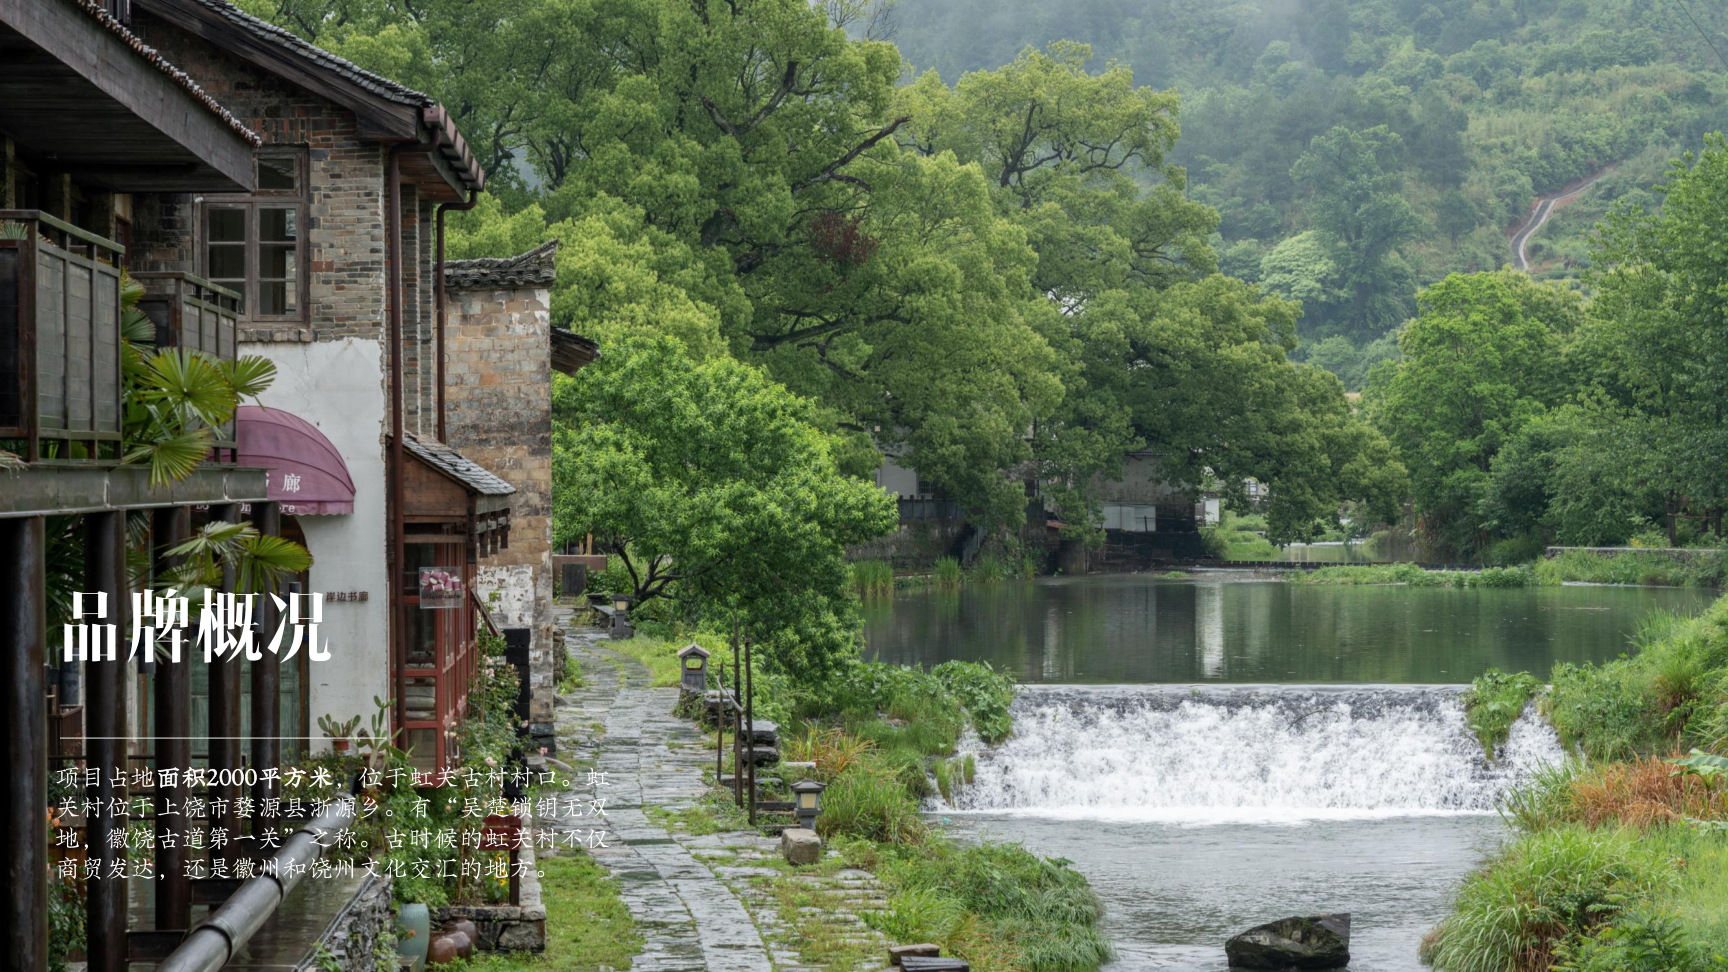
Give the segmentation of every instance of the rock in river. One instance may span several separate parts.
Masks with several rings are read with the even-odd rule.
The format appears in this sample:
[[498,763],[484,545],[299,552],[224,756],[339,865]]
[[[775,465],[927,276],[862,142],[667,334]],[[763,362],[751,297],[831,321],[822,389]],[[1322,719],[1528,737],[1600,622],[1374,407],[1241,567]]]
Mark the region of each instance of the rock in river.
[[1226,943],[1225,948],[1230,968],[1286,970],[1332,969],[1345,967],[1349,961],[1350,914],[1334,914],[1287,918],[1259,926],[1232,937]]

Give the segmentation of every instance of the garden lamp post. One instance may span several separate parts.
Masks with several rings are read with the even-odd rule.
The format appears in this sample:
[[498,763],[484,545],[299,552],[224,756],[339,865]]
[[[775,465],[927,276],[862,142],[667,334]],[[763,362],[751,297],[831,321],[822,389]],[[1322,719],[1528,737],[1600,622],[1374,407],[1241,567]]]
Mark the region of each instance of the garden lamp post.
[[610,599],[613,610],[611,621],[610,637],[614,640],[626,639],[632,636],[633,630],[629,620],[628,613],[634,599],[631,595],[621,594],[613,594]]
[[794,796],[794,814],[800,828],[815,831],[815,822],[821,808],[821,793],[826,788],[824,784],[805,779],[791,785]]
[[677,653],[680,661],[681,677],[680,687],[683,692],[701,697],[706,691],[707,680],[706,675],[707,666],[711,653],[696,643],[692,643]]

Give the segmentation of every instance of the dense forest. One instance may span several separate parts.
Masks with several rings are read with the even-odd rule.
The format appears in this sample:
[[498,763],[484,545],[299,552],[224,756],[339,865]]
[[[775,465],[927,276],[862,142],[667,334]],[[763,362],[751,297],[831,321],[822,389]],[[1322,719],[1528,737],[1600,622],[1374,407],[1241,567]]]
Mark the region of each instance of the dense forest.
[[[808,405],[842,473],[867,477],[887,452],[966,508],[975,523],[1008,528],[1024,519],[1027,485],[1037,482],[1058,516],[1082,533],[1094,522],[1091,483],[1118,473],[1130,451],[1156,449],[1164,477],[1179,487],[1237,486],[1248,476],[1274,487],[1269,529],[1276,540],[1316,535],[1350,502],[1395,517],[1405,475],[1384,438],[1356,416],[1332,375],[1290,362],[1300,305],[1216,271],[1217,210],[1183,193],[1176,95],[1139,84],[1127,67],[1103,67],[1084,45],[1061,42],[943,85],[933,74],[911,80],[897,46],[868,36],[883,12],[866,4],[788,0],[562,0],[396,3],[368,0],[250,0],[250,9],[345,56],[433,94],[450,107],[493,180],[476,210],[453,222],[452,255],[504,254],[558,239],[554,321],[621,351],[632,339],[670,337],[695,361],[730,357],[762,370]],[[560,530],[586,518],[569,509]]]
[[1610,0],[1243,0],[903,0],[889,16],[890,33],[915,73],[934,72],[950,83],[965,73],[1010,63],[1022,49],[1065,39],[1091,44],[1096,68],[1113,60],[1132,68],[1135,83],[1179,93],[1181,137],[1168,160],[1186,170],[1189,196],[1218,210],[1220,269],[1303,303],[1299,357],[1327,367],[1360,389],[1372,364],[1397,353],[1388,333],[1414,314],[1416,290],[1454,272],[1489,271],[1511,262],[1507,230],[1525,218],[1537,198],[1607,170],[1602,180],[1557,214],[1527,246],[1538,277],[1575,277],[1587,263],[1589,231],[1617,202],[1654,206],[1653,188],[1672,157],[1699,146],[1704,133],[1728,127],[1728,66],[1710,44],[1728,45],[1728,9],[1719,4]]
[[[760,417],[759,429],[720,429],[712,474],[753,482],[749,441],[797,443],[808,479],[786,478],[788,496],[869,472],[891,454],[993,531],[1020,523],[1029,486],[1075,535],[1095,534],[1097,482],[1121,474],[1125,455],[1148,449],[1172,486],[1220,490],[1239,505],[1244,478],[1270,486],[1266,538],[1280,544],[1351,524],[1398,523],[1443,556],[1519,560],[1546,545],[1719,537],[1728,496],[1721,298],[1726,149],[1708,133],[1728,125],[1728,67],[1711,44],[1728,26],[1720,6],[1602,0],[1297,0],[1277,2],[869,0],[423,0],[246,0],[251,10],[446,102],[493,178],[477,209],[453,219],[453,256],[500,255],[559,240],[553,319],[609,347],[594,383],[651,359],[634,386],[679,422],[704,413]],[[759,490],[720,496],[685,465],[702,422],[670,443],[649,440],[622,400],[583,403],[562,390],[560,476],[559,536],[583,536],[626,514],[595,499],[606,492],[647,503],[699,496],[723,529],[665,539],[668,562],[724,557],[741,524],[796,508]],[[1528,244],[1534,275],[1510,270],[1509,231],[1539,198],[1607,171]],[[860,499],[821,524],[832,539],[878,529],[881,512]],[[783,521],[788,558],[807,539]]]

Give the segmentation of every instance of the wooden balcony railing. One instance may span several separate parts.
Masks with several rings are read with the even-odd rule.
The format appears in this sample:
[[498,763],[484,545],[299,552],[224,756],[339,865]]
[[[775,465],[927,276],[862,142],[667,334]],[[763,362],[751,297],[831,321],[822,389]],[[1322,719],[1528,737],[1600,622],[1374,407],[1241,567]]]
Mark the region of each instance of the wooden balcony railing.
[[[242,299],[239,294],[192,274],[178,271],[134,272],[133,277],[145,290],[137,306],[155,325],[155,340],[159,347],[184,347],[200,351],[214,359],[231,361],[237,357],[238,322],[242,309]],[[216,431],[217,459],[225,449],[231,453],[236,447],[234,420]]]
[[0,210],[0,439],[20,444],[26,461],[116,460],[121,434],[121,368],[120,293],[124,247],[34,210]]

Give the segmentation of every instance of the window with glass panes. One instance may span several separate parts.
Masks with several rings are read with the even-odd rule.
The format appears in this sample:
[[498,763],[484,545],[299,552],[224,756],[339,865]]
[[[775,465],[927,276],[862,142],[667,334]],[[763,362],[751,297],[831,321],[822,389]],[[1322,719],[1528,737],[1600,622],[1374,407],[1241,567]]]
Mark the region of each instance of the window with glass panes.
[[262,151],[257,157],[256,192],[250,195],[211,195],[203,201],[201,219],[203,276],[215,283],[243,294],[245,318],[249,320],[304,320],[303,271],[305,258],[306,154],[297,150]]

